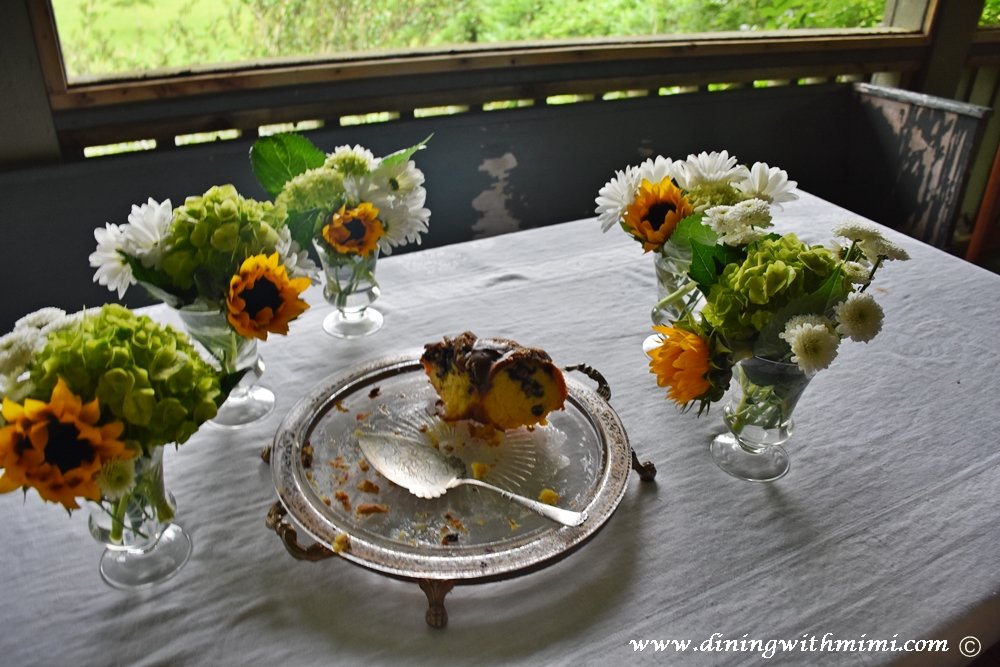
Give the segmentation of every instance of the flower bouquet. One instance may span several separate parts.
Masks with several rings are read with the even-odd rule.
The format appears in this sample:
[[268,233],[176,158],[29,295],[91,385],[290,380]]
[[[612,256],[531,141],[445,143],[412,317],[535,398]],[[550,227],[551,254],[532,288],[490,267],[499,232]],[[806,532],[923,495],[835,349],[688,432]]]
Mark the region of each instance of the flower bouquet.
[[173,210],[170,200],[133,206],[127,225],[109,224],[94,231],[99,246],[90,257],[91,266],[97,268],[94,280],[123,296],[130,284],[141,283],[151,295],[177,310],[191,336],[203,345],[226,373],[251,370],[213,421],[215,425],[233,427],[253,423],[273,410],[274,394],[253,384],[263,372],[263,364],[257,353],[257,340],[267,340],[268,333],[287,334],[289,324],[310,306],[298,296],[319,276],[314,264],[291,237],[284,207],[241,197],[232,185],[214,186],[201,196],[188,197],[183,205]]
[[804,245],[794,234],[779,235],[765,231],[772,225],[764,203],[749,200],[732,206],[722,205],[708,208],[700,222],[680,225],[675,232],[692,251],[688,275],[706,299],[699,316],[689,312],[668,326],[653,326],[661,337],[650,353],[650,367],[660,387],[669,387],[668,398],[687,409],[697,403],[699,416],[711,403],[722,399],[735,372],[740,387],[734,399],[724,409],[724,420],[730,432],[717,437],[712,444],[712,455],[723,470],[744,480],[771,481],[787,473],[788,457],[781,445],[792,435],[792,411],[814,373],[831,365],[843,337],[867,343],[881,330],[883,310],[865,290],[885,261],[909,259],[905,250],[885,237],[871,222],[847,221],[834,226],[831,248]]
[[297,134],[279,134],[259,139],[251,151],[252,166],[260,183],[275,200],[275,208],[287,209],[291,238],[304,247],[311,242],[317,250],[326,276],[324,296],[337,309],[323,321],[324,331],[337,337],[352,338],[372,334],[382,326],[383,316],[369,306],[378,298],[380,292],[375,273],[379,251],[389,255],[394,247],[421,240],[421,234],[427,231],[430,212],[425,206],[424,175],[410,158],[430,140],[380,159],[361,146],[340,146],[327,156],[307,139]]
[[108,547],[101,561],[101,574],[109,584],[121,587],[145,586],[173,575],[188,560],[192,542],[180,527],[172,524],[176,504],[165,488],[162,471],[162,449],[166,443],[184,444],[206,420],[213,418],[234,378],[220,375],[201,358],[184,335],[113,303],[96,310],[69,316],[59,309],[47,308],[19,320],[12,332],[0,338],[0,394],[3,398],[0,425],[0,493],[35,489],[43,500],[62,504],[69,511],[80,508],[81,498],[89,506],[91,534]]
[[[695,310],[702,296],[686,275],[692,261],[691,248],[686,233],[674,234],[680,224],[700,224],[702,212],[714,207],[737,207],[734,216],[769,216],[770,206],[798,199],[792,191],[797,184],[788,180],[786,171],[758,162],[749,168],[737,164],[736,158],[723,151],[688,156],[687,160],[676,161],[660,156],[619,172],[601,189],[596,201],[598,219],[605,233],[616,224],[643,246],[644,253],[653,251],[658,290],[658,302],[652,312],[653,323],[659,325],[682,317]],[[734,228],[728,238],[735,242],[737,232]]]

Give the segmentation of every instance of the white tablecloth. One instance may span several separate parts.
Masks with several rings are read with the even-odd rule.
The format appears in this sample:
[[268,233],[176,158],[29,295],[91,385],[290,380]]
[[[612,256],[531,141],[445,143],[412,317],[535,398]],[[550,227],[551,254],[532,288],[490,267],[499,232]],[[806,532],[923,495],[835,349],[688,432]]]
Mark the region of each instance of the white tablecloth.
[[[963,663],[954,633],[976,632],[985,646],[1000,638],[1000,623],[987,615],[1000,589],[1000,456],[995,426],[1000,409],[1000,277],[897,234],[914,259],[881,269],[872,291],[887,313],[884,331],[870,344],[844,342],[833,366],[815,377],[797,409],[789,475],[770,485],[743,483],[718,470],[707,445],[722,428],[718,406],[701,418],[679,412],[656,385],[641,351],[655,294],[652,258],[617,229],[603,235],[595,220],[585,220],[379,260],[384,330],[357,342],[332,339],[319,326],[330,309],[317,287],[306,294],[313,308],[293,324],[289,337],[274,337],[261,347],[268,366],[261,383],[277,393],[277,409],[267,420],[235,433],[205,427],[179,450],[165,453],[166,482],[178,500],[177,520],[194,538],[194,555],[177,577],[148,591],[124,592],[106,587],[96,568],[103,548],[89,536],[83,511],[69,519],[60,507],[14,493],[0,497],[2,544],[0,663],[7,665],[379,665],[506,664],[879,665],[906,659],[939,665]],[[263,520],[275,497],[269,470],[258,456],[294,402],[322,378],[352,363],[415,347],[466,330],[545,348],[560,365],[589,362],[608,378],[617,410],[640,457],[660,469],[654,485],[631,478],[625,498],[603,531],[581,550],[543,571],[509,581],[456,588],[446,598],[451,623],[442,631],[424,624],[425,597],[415,584],[388,579],[338,559],[310,563],[293,560]],[[714,639],[820,640],[950,638],[948,653],[792,651],[694,651],[716,632]],[[851,215],[805,193],[775,218],[777,232],[795,231],[807,242],[827,243],[831,224]],[[639,640],[692,640],[686,651],[637,650]],[[169,322],[173,314],[160,305],[148,313]]]

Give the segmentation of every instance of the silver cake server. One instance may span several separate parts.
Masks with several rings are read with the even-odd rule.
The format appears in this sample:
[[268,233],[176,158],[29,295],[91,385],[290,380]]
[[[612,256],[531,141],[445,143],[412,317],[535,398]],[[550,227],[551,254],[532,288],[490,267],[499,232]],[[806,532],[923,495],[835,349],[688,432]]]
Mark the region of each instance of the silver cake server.
[[508,499],[559,523],[569,526],[577,526],[587,519],[586,511],[582,513],[557,508],[510,492],[473,478],[463,477],[466,473],[465,464],[455,457],[449,456],[423,442],[394,434],[361,433],[357,438],[366,460],[383,476],[421,498],[437,498],[456,486],[465,484],[490,489]]

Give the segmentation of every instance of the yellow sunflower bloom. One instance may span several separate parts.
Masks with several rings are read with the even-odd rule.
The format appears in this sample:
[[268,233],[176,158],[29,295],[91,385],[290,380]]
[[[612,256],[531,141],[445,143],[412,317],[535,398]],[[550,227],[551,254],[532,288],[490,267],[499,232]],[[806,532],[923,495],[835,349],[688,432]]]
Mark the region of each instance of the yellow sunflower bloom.
[[268,333],[287,334],[289,322],[303,313],[310,306],[298,296],[312,284],[309,278],[289,279],[286,269],[279,264],[278,253],[268,256],[263,254],[251,256],[244,261],[238,273],[232,277],[227,297],[228,320],[239,334],[248,338],[257,338],[266,341]]
[[378,218],[379,210],[367,202],[362,202],[357,208],[348,210],[343,206],[333,214],[331,222],[322,229],[322,236],[335,250],[341,253],[352,253],[367,257],[378,248],[378,240],[385,235],[384,226]]
[[705,341],[697,334],[666,326],[653,326],[655,330],[664,336],[663,343],[651,351],[650,372],[656,374],[658,387],[670,387],[667,397],[680,405],[684,405],[704,395],[712,386],[706,375],[710,370],[710,350]]
[[101,493],[94,479],[105,461],[115,458],[127,459],[134,455],[118,438],[124,430],[123,422],[115,421],[99,426],[100,408],[97,399],[85,404],[80,397],[74,395],[60,377],[48,403],[32,399],[25,399],[23,406],[5,398],[2,405],[2,414],[8,425],[0,429],[0,465],[4,470],[0,483],[0,494],[27,487],[35,488],[43,499],[50,502],[58,502],[68,509],[78,509],[77,497],[100,501]]
[[638,193],[623,215],[624,224],[632,235],[643,243],[644,251],[656,250],[668,240],[679,222],[693,213],[693,208],[680,189],[671,180],[669,175],[655,185],[644,178]]

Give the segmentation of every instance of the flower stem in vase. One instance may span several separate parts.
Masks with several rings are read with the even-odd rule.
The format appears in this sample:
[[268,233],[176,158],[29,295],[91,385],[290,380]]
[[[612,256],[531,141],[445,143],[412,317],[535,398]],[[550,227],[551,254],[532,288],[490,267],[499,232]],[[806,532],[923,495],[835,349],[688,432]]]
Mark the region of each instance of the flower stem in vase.
[[137,457],[135,464],[135,487],[118,499],[87,503],[90,514],[88,524],[92,536],[106,547],[100,563],[100,572],[105,582],[114,587],[127,589],[146,588],[174,576],[189,559],[192,549],[191,539],[181,527],[172,523],[175,505],[172,496],[165,489],[162,470],[162,447],[156,447],[152,454]]
[[324,319],[323,328],[330,335],[342,338],[356,338],[372,334],[379,330],[383,323],[383,315],[369,306],[381,295],[375,276],[378,254],[377,248],[366,255],[333,251],[318,240],[314,244],[320,257],[326,278],[324,297],[337,309]]
[[792,412],[811,379],[795,365],[755,357],[741,361],[734,370],[734,377],[739,382],[731,401],[724,409],[724,422],[730,431],[716,437],[710,446],[713,458],[722,470],[740,479],[761,482],[773,481],[785,475],[790,466],[787,454],[781,445],[791,437],[793,430]]
[[261,420],[272,412],[276,401],[273,392],[255,384],[265,371],[264,359],[257,353],[257,339],[242,336],[232,329],[225,314],[219,311],[180,309],[179,313],[190,336],[202,345],[218,363],[226,375],[246,371],[238,384],[231,390],[227,399],[208,423],[216,427],[232,429],[240,428]]

